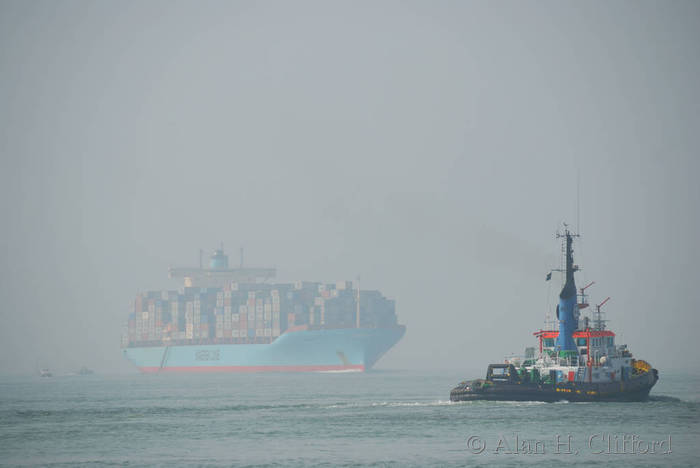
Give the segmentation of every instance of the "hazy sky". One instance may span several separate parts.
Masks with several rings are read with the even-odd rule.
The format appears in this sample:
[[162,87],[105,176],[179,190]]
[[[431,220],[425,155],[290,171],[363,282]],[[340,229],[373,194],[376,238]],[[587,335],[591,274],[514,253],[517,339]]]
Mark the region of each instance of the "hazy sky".
[[445,1],[318,2],[190,1],[0,1],[0,261],[0,372],[31,372],[38,364],[69,372],[84,364],[101,372],[133,371],[119,350],[120,335],[136,290],[178,287],[167,276],[167,266],[196,264],[198,248],[212,249],[222,240],[233,256],[244,245],[247,264],[278,267],[278,278],[334,281],[362,276],[363,288],[375,288],[396,301],[399,320],[407,326],[406,337],[378,363],[380,368],[460,368],[472,378],[489,364],[535,343],[531,333],[541,326],[548,304],[553,310],[560,282],[543,282],[547,270],[558,265],[559,242],[553,236],[563,220],[576,225],[576,179],[580,173],[580,223],[583,237],[576,249],[579,285],[594,279],[593,301],[613,296],[606,309],[621,342],[660,369],[698,369],[700,194],[700,3],[696,1],[487,2]]

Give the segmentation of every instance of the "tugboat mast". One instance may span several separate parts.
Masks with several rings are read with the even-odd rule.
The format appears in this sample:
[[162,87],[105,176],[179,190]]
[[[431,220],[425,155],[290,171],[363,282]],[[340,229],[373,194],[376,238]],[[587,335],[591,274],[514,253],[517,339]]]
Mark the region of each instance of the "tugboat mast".
[[557,308],[557,317],[559,321],[559,334],[557,338],[556,347],[557,351],[572,351],[577,352],[577,348],[573,338],[573,333],[578,327],[577,289],[575,284],[574,273],[578,268],[574,265],[573,258],[573,251],[572,247],[573,237],[578,237],[578,234],[574,234],[569,231],[567,225],[565,224],[564,234],[557,234],[557,238],[565,238],[565,244],[566,265],[565,274],[565,284],[559,296],[559,304]]

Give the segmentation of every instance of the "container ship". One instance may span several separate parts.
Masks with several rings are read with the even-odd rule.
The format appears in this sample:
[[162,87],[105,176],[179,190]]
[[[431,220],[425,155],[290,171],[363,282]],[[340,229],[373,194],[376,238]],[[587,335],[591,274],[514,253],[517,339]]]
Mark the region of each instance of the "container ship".
[[[450,401],[489,400],[541,401],[641,401],[647,399],[651,389],[658,380],[658,371],[644,360],[636,359],[624,344],[617,346],[615,333],[607,328],[600,308],[610,299],[603,300],[590,315],[584,315],[589,306],[586,291],[593,283],[586,285],[577,292],[574,276],[579,267],[574,264],[572,242],[577,235],[571,233],[565,224],[563,233],[557,236],[563,239],[565,269],[560,269],[565,279],[556,310],[558,330],[553,327],[533,333],[538,341],[538,347],[526,348],[524,356],[507,358],[504,362],[488,365],[485,379],[460,382],[450,393]],[[546,279],[551,280],[551,271]]]
[[170,268],[169,277],[183,280],[184,284],[179,290],[150,291],[138,294],[132,303],[128,322],[122,337],[122,353],[143,373],[176,372],[250,372],[273,371],[281,372],[318,371],[336,372],[368,370],[401,339],[406,327],[397,323],[394,300],[386,299],[378,290],[361,290],[349,280],[332,283],[298,281],[293,283],[273,283],[275,269],[243,267],[242,256],[239,268],[230,268],[222,246],[211,255],[208,269],[202,266],[201,255],[199,268]]

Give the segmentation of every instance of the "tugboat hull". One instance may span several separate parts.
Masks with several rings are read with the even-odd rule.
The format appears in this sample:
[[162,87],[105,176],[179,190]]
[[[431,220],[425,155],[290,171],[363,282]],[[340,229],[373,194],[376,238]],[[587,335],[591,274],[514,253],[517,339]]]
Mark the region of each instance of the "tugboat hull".
[[533,401],[554,402],[564,400],[574,402],[602,402],[607,401],[630,402],[647,400],[651,389],[658,380],[658,373],[656,369],[652,369],[648,372],[636,376],[629,380],[605,383],[565,382],[554,384],[543,384],[520,382],[493,382],[485,380],[478,380],[463,382],[452,390],[450,394],[450,400],[455,402],[462,401],[482,400],[501,401]]

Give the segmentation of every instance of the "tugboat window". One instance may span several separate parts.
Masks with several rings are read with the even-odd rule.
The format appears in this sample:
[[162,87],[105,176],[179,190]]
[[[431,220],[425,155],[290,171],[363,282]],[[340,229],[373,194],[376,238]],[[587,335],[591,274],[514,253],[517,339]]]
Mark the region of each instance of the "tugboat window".
[[577,346],[586,346],[586,338],[577,338]]

